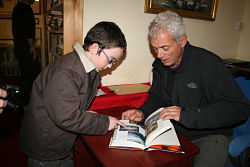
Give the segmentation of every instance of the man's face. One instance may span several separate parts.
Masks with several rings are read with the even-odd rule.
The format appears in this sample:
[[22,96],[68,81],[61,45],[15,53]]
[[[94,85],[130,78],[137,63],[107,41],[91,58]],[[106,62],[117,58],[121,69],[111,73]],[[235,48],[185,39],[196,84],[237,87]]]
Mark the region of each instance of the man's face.
[[178,45],[176,41],[170,33],[165,30],[160,30],[158,35],[156,38],[152,38],[150,41],[150,43],[157,56],[165,66],[170,66],[168,67],[174,68],[178,67],[181,61],[182,56],[185,44],[186,44],[186,41],[182,41],[180,45]]

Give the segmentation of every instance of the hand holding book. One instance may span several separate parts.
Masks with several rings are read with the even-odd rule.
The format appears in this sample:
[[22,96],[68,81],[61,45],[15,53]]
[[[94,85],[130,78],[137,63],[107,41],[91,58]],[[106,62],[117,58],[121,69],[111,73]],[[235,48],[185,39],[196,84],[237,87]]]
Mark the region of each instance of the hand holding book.
[[183,108],[181,108],[177,106],[171,106],[163,108],[162,112],[160,114],[160,119],[164,120],[168,120],[172,119],[178,121],[179,121],[180,117],[180,113],[182,109]]
[[[179,121],[180,117],[180,113],[182,109],[181,107],[175,106],[171,106],[163,108],[160,114],[159,120],[168,120],[172,119],[178,121]],[[122,113],[122,120],[131,120],[139,122],[142,121],[143,117],[143,112],[137,109],[133,109]]]
[[129,110],[122,114],[122,119],[128,118],[131,120],[121,120],[125,125],[126,123],[126,128],[120,126],[115,130],[110,142],[110,148],[131,149],[154,150],[158,150],[174,152],[183,153],[180,149],[180,144],[173,125],[169,120],[164,120],[160,119],[160,114],[164,108],[161,108],[154,112],[146,119],[144,123],[138,123],[137,121],[133,121],[130,119],[137,120],[143,120],[142,112],[138,110]]

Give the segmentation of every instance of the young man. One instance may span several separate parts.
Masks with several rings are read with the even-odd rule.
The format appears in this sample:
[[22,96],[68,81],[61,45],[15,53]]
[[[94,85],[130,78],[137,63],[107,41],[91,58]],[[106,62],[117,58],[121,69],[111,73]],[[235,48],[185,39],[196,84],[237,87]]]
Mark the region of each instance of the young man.
[[98,72],[104,69],[109,68],[124,55],[127,46],[124,34],[116,24],[111,22],[100,22],[90,29],[85,38],[83,48],[80,44],[74,46],[74,51],[63,56],[54,62],[48,65],[44,71],[39,74],[33,85],[31,98],[28,109],[25,112],[21,130],[21,134],[20,138],[21,148],[28,157],[30,166],[62,166],[73,167],[72,155],[74,146],[75,139],[78,134],[85,135],[102,135],[106,134],[108,130],[112,130],[119,125],[125,125],[113,117],[99,114],[87,110],[96,94],[98,85],[100,84],[100,76]]
[[216,55],[204,49],[193,46],[188,42],[184,23],[181,17],[177,14],[171,11],[167,11],[156,16],[149,26],[149,42],[157,57],[153,64],[153,83],[149,93],[148,101],[137,110],[131,110],[127,111],[122,114],[122,119],[129,119],[137,121],[141,121],[154,111],[161,107],[165,107],[160,116],[161,119],[171,119],[175,127],[176,131],[189,139],[200,148],[200,153],[195,157],[194,167],[220,167],[227,166],[228,152],[228,146],[232,132],[232,126],[247,119],[249,115],[250,106],[231,74],[224,65],[223,61]]

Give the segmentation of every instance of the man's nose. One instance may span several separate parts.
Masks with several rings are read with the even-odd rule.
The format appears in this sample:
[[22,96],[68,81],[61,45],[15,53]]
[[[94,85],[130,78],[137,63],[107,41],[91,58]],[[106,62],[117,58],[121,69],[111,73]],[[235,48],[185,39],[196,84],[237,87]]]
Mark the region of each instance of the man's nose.
[[163,49],[158,48],[156,54],[157,54],[157,58],[162,58],[164,55],[163,51],[161,50]]

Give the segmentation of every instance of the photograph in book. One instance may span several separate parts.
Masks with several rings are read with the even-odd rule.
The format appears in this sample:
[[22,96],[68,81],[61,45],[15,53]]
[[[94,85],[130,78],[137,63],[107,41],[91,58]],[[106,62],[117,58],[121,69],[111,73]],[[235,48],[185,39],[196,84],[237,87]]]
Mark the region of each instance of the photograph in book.
[[159,120],[159,115],[163,108],[160,108],[149,116],[144,123],[139,123],[134,121],[128,120],[120,120],[127,126],[126,128],[119,126],[114,132],[113,136],[110,141],[110,148],[130,149],[141,150],[158,150],[176,152],[180,152],[180,144],[174,128],[170,120]]

